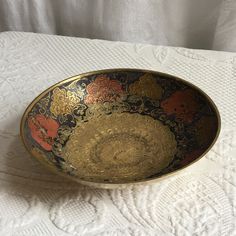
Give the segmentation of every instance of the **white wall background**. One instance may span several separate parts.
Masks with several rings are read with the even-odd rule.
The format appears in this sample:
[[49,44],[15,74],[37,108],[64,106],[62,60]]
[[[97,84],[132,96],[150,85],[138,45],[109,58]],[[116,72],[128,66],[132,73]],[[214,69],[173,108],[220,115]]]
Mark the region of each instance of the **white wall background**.
[[236,0],[0,0],[0,31],[26,31],[83,37],[135,42],[156,44],[160,45],[181,46],[192,48],[196,48],[231,51],[236,51]]

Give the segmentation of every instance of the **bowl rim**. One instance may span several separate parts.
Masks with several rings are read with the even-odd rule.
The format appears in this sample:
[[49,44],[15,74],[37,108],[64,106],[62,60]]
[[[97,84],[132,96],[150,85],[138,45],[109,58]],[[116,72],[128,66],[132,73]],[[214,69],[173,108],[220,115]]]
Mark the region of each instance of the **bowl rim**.
[[[79,183],[90,186],[109,189],[114,188],[130,185],[145,184],[149,183],[158,182],[169,177],[174,175],[198,162],[201,159],[210,151],[216,142],[219,136],[221,128],[221,119],[219,111],[216,105],[210,97],[201,89],[197,86],[190,82],[177,76],[162,72],[153,70],[133,68],[113,68],[111,69],[106,69],[91,71],[71,76],[56,83],[52,85],[46,89],[33,99],[26,108],[22,116],[20,123],[20,136],[24,146],[29,153],[31,157],[33,157],[41,163],[51,171],[57,174],[72,180]],[[153,178],[135,181],[128,181],[124,183],[110,183],[87,181],[74,177],[50,167],[42,161],[35,157],[31,151],[27,146],[24,134],[24,126],[28,113],[37,102],[45,95],[50,91],[55,88],[67,82],[70,82],[75,80],[79,80],[87,76],[106,73],[110,73],[113,72],[138,72],[149,73],[158,75],[163,76],[174,79],[183,83],[194,89],[206,98],[213,108],[216,114],[217,120],[217,129],[216,134],[212,142],[206,150],[197,158],[186,165],[180,168]]]

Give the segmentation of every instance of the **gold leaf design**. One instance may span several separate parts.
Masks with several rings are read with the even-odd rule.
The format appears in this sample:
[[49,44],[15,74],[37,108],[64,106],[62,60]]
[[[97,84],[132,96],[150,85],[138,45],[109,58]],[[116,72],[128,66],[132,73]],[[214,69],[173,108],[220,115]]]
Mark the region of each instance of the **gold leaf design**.
[[129,86],[129,90],[130,94],[141,96],[145,96],[150,98],[153,99],[160,99],[163,93],[163,90],[160,85],[159,86],[153,76],[149,74],[144,74],[144,75],[140,77],[138,81],[135,82]]
[[51,113],[56,116],[60,115],[64,115],[69,114],[77,107],[78,107],[80,102],[80,98],[73,92],[65,90],[66,89],[55,88],[53,91],[51,107],[50,108]]

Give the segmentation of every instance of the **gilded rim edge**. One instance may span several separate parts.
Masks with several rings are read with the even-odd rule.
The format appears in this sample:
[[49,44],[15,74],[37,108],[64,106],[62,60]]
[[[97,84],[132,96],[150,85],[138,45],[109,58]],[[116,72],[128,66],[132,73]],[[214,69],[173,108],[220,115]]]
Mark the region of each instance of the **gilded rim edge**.
[[[183,79],[176,76],[170,74],[157,71],[143,69],[131,68],[117,68],[113,69],[105,69],[87,72],[69,77],[49,87],[41,93],[28,105],[23,114],[21,119],[20,126],[20,136],[23,143],[26,149],[30,154],[30,155],[34,157],[34,156],[27,146],[26,143],[23,130],[24,125],[28,113],[35,104],[46,94],[54,88],[62,84],[75,80],[79,80],[87,76],[99,74],[103,73],[116,72],[128,71],[133,72],[131,71],[137,72],[152,73],[158,75],[169,77],[188,85],[193,88],[205,97],[213,107],[217,117],[217,131],[214,139],[209,147],[196,159],[185,166],[171,172],[164,174],[160,176],[151,178],[146,180],[141,180],[133,182],[132,181],[125,183],[107,183],[87,181],[82,180],[68,175],[50,168],[44,163],[40,161],[43,165],[55,173],[74,181],[82,184],[94,187],[111,189],[114,188],[124,187],[129,185],[146,184],[160,181],[176,174],[188,167],[194,164],[205,156],[209,152],[216,142],[219,136],[221,128],[221,120],[219,111],[216,105],[210,97],[201,89],[197,86]],[[34,158],[34,159],[39,160],[35,158]]]

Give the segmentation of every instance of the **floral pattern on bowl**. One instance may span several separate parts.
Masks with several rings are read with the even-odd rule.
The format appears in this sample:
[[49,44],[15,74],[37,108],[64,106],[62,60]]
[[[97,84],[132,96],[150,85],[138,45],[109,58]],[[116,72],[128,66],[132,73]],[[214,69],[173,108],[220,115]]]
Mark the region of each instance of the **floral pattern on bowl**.
[[199,159],[210,149],[217,138],[220,128],[220,118],[217,108],[208,96],[194,85],[173,76],[157,72],[131,69],[114,69],[87,73],[67,79],[46,90],[29,105],[23,116],[21,126],[21,133],[25,146],[34,157],[51,169],[78,182],[99,187],[112,187],[121,184],[145,182],[158,179],[183,168]]

